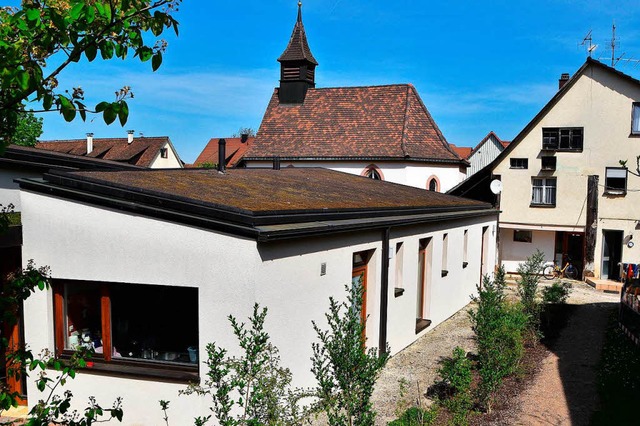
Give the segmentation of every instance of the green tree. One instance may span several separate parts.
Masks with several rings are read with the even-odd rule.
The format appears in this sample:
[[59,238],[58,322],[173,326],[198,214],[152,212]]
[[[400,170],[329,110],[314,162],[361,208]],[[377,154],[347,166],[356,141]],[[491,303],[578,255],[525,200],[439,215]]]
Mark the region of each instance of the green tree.
[[[23,0],[21,8],[5,7],[0,8],[0,148],[8,143],[18,127],[19,117],[27,108],[27,104],[36,106],[28,110],[36,112],[59,111],[67,122],[79,116],[85,121],[87,113],[101,113],[105,122],[109,124],[118,119],[123,126],[128,117],[129,110],[126,100],[132,97],[131,89],[126,86],[116,92],[115,102],[99,102],[92,110],[84,104],[84,91],[79,87],[63,89],[58,87],[58,77],[63,70],[73,63],[79,62],[83,57],[92,62],[99,56],[105,60],[114,58],[124,59],[131,53],[142,61],[150,61],[154,72],[161,64],[166,42],[157,38],[165,29],[172,28],[177,32],[178,24],[172,15],[178,8],[181,0]],[[147,40],[150,32],[152,40]]]
[[27,112],[19,115],[16,129],[10,140],[11,143],[23,146],[34,146],[37,144],[37,140],[42,133],[43,121],[42,117],[36,117],[32,112]]

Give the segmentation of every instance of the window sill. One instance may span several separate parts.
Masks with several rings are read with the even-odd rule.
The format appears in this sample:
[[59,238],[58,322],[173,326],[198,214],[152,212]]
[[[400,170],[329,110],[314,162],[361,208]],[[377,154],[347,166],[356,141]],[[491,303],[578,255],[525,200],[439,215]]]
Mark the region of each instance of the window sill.
[[554,204],[536,204],[532,203],[531,202],[530,207],[537,208],[554,208],[557,206]]
[[551,172],[556,171],[556,168],[541,168],[541,172]]
[[[152,379],[157,381],[188,384],[200,381],[198,369],[198,364],[188,365],[173,364],[160,362],[152,363],[141,361],[126,359],[112,359],[112,361],[105,361],[100,358],[91,358],[87,363],[87,367],[78,369],[81,373],[98,374],[121,377],[148,379]],[[71,356],[71,352],[65,351],[59,358],[62,360],[68,360]]]
[[540,150],[547,152],[572,152],[579,153],[583,152],[583,148],[577,149],[556,148],[547,147],[544,147]]
[[405,290],[404,288],[396,288],[398,287],[394,288],[394,297],[396,298],[402,296],[404,294]]
[[515,170],[528,170],[528,167],[510,167],[510,169]]
[[626,196],[626,191],[620,190],[621,191],[610,190],[606,190],[603,192],[603,196],[604,195],[612,197],[622,197]]
[[417,334],[429,327],[431,325],[432,321],[427,319],[417,318],[416,320],[416,324],[415,333]]

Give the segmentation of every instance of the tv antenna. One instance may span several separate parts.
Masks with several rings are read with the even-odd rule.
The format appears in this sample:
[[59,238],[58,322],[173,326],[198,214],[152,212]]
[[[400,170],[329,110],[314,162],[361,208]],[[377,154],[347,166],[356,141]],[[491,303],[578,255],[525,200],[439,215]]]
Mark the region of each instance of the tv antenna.
[[598,46],[599,45],[593,44],[592,34],[592,30],[590,29],[579,45],[581,46],[585,46],[588,56],[591,57],[593,52],[594,51],[595,51]]
[[[622,62],[626,64],[632,64],[636,66],[640,65],[640,59],[636,59],[631,57],[625,57],[626,51],[616,57],[616,49],[620,47],[620,43],[619,39],[616,35],[616,29],[615,21],[612,22],[611,38],[608,42],[606,51],[611,50],[610,66],[614,68],[619,64],[617,63]],[[589,30],[588,32],[579,44],[580,46],[584,46],[589,57],[591,57],[594,51],[598,48],[598,44],[593,44],[593,39],[592,30]],[[598,57],[597,60],[602,60],[602,57]]]

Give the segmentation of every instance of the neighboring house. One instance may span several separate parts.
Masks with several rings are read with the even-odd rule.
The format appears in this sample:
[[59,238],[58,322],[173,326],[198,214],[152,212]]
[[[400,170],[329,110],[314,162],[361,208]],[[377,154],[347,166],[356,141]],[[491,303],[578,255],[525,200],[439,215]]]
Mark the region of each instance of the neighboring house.
[[444,192],[463,180],[468,163],[457,155],[446,140],[413,86],[408,84],[356,87],[315,88],[315,70],[317,63],[309,48],[299,8],[297,21],[287,47],[278,60],[281,65],[280,86],[274,91],[255,139],[243,157],[242,165],[249,167],[269,167],[276,156],[282,167],[322,167],[421,188]]
[[502,151],[509,145],[509,141],[503,141],[492,131],[464,158],[471,164],[467,169],[466,177],[468,178],[495,160]]
[[[311,345],[317,338],[310,321],[325,327],[329,296],[345,300],[345,286],[361,278],[366,288],[367,346],[384,349],[387,341],[395,354],[467,304],[483,274],[493,272],[497,210],[484,203],[323,169],[286,168],[279,170],[255,169],[206,170],[197,169],[93,172],[51,172],[42,179],[20,179],[25,258],[52,267],[53,289],[33,294],[25,304],[25,339],[33,351],[48,348],[64,360],[81,338],[98,350],[92,365],[66,384],[78,402],[94,395],[104,405],[120,395],[126,403],[125,425],[162,423],[162,413],[156,409],[158,399],[171,400],[171,423],[188,425],[196,415],[208,415],[209,398],[177,396],[188,382],[206,379],[206,343],[214,342],[236,353],[237,345],[227,318],[229,314],[245,320],[255,302],[270,309],[265,326],[281,356],[283,365],[291,368],[296,386],[312,386]],[[31,404],[42,395],[30,381],[28,389]]]
[[85,139],[40,141],[35,148],[62,153],[121,162],[148,168],[183,168],[183,163],[168,136],[154,137],[148,137],[144,136],[134,137],[133,131],[129,131],[127,138],[94,138],[90,132]]
[[[226,147],[225,154],[225,167],[234,167],[238,164],[249,147],[253,142],[255,138],[244,133],[241,137],[236,137],[224,138]],[[220,138],[211,138],[203,150],[194,162],[192,166],[194,167],[211,166],[217,165],[219,161],[219,144]]]
[[[19,214],[22,210],[19,185],[13,180],[20,178],[39,178],[50,169],[63,170],[120,170],[124,169],[137,170],[142,169],[136,166],[98,159],[46,151],[34,148],[10,145],[0,157],[0,208],[13,205],[13,211]],[[23,229],[17,215],[12,215],[15,221],[5,234],[0,235],[0,288],[4,285],[8,274],[20,269],[29,257],[22,257],[22,247]],[[26,389],[23,381],[18,381],[6,376],[5,371],[6,361],[4,352],[0,351],[0,382],[8,385],[10,390],[26,396]],[[1,335],[9,338],[11,346],[22,347],[22,336],[20,332],[21,324],[10,327],[5,327],[0,331]],[[26,403],[24,397],[22,402]]]
[[500,259],[508,271],[515,271],[518,264],[537,249],[543,250],[547,260],[564,264],[569,258],[586,277],[618,280],[620,263],[640,264],[640,245],[634,246],[634,238],[640,228],[640,178],[632,175],[618,161],[627,159],[635,169],[635,157],[640,154],[640,81],[590,58],[571,78],[565,73],[560,80],[560,89],[497,159],[491,168],[493,176],[501,179],[503,188],[500,197]]

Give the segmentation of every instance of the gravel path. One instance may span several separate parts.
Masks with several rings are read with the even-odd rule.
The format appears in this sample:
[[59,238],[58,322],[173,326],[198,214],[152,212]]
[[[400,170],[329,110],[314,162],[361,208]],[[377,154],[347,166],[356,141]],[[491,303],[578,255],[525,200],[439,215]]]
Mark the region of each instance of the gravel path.
[[[594,368],[598,361],[608,314],[619,300],[619,295],[602,293],[581,282],[575,282],[568,304],[577,305],[566,327],[554,342],[535,377],[500,423],[506,425],[587,425],[592,412],[597,405]],[[469,305],[416,342],[390,359],[377,383],[373,398],[374,406],[378,413],[376,424],[384,425],[397,417],[402,408],[419,400],[424,407],[432,403],[424,395],[428,387],[435,382],[440,359],[451,355],[453,348],[460,346],[467,351],[476,351],[468,317]],[[407,384],[404,396],[400,391],[400,380],[405,380]]]

